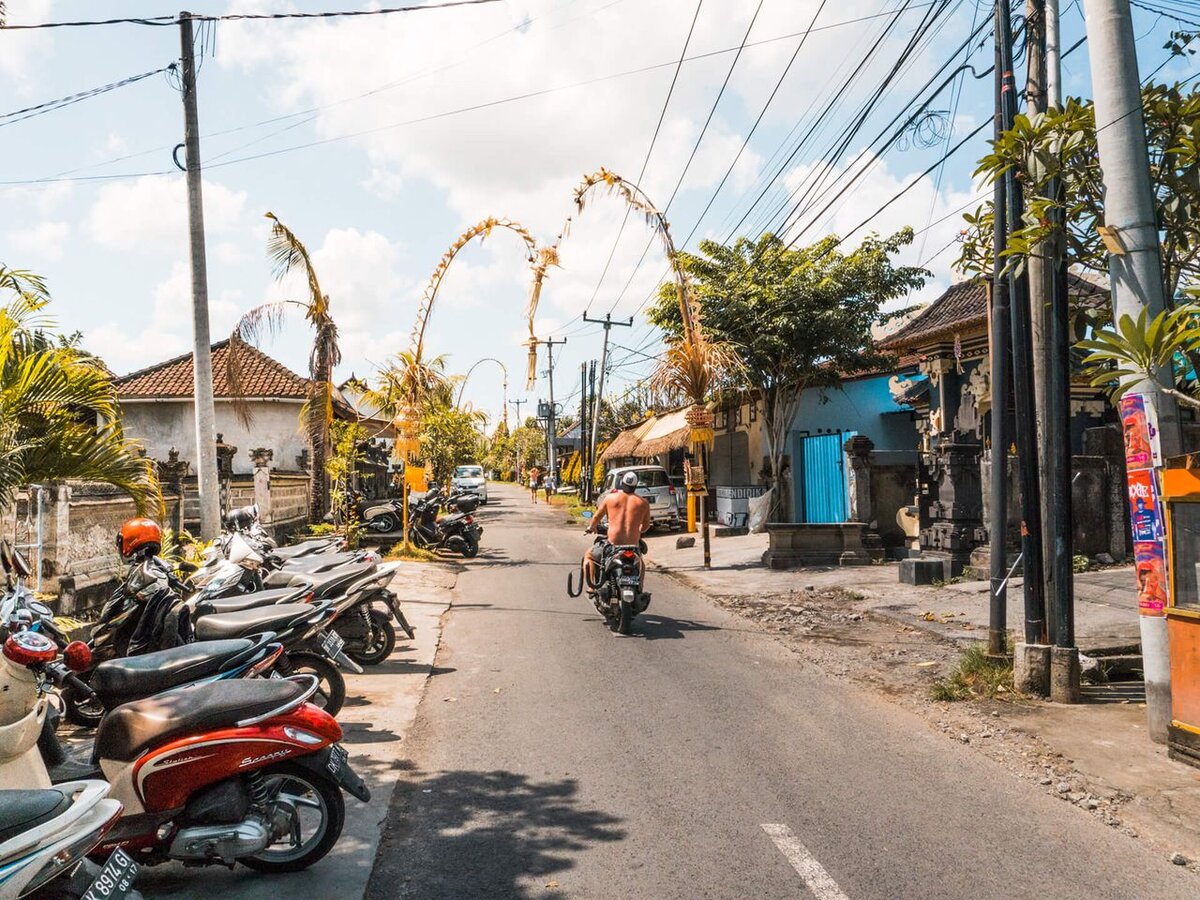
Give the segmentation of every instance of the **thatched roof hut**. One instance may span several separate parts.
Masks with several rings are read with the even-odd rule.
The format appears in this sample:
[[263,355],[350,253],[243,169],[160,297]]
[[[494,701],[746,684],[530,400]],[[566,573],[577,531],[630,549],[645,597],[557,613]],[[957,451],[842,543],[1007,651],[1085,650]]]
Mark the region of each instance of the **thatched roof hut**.
[[690,427],[686,421],[686,408],[657,416],[652,416],[645,421],[618,434],[601,456],[601,460],[606,462],[629,458],[636,459],[652,459],[673,450],[687,447],[690,436]]

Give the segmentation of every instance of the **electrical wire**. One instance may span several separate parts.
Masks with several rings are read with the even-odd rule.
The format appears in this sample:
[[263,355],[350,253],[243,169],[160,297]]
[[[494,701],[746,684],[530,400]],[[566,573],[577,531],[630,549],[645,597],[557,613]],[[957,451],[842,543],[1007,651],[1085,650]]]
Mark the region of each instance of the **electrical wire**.
[[[373,9],[313,12],[261,13],[232,13],[216,15],[187,14],[186,18],[199,22],[303,19],[337,18],[371,16],[493,4],[504,0],[443,0],[443,2],[399,7],[389,7]],[[178,23],[185,15],[114,18],[101,20],[66,21],[25,24],[8,24],[0,26],[0,30],[11,31],[132,24],[148,26],[170,26]]]
[[[664,120],[677,83],[679,74],[686,56],[704,0],[698,0],[685,40],[684,44],[650,142],[644,158],[635,184],[640,187]],[[627,205],[617,234],[587,306],[590,308],[601,288],[608,272],[631,213],[631,208]]]
[[127,77],[121,80],[56,99],[0,115],[0,127],[13,124],[55,111],[141,81],[166,72],[176,70],[177,62],[151,71]]

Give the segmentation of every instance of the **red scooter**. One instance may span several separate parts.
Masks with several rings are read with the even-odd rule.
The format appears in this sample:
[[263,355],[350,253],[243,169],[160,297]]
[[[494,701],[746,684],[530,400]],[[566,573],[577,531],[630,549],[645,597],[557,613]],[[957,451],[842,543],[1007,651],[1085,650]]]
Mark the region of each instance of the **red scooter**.
[[[100,723],[92,755],[92,777],[104,777],[111,785],[110,795],[124,805],[123,816],[95,852],[104,857],[118,846],[143,865],[175,860],[191,864],[241,864],[265,872],[300,871],[322,858],[336,842],[344,825],[345,808],[341,790],[366,803],[370,790],[349,765],[339,725],[331,716],[307,701],[317,689],[314,676],[296,676],[290,679],[230,680],[159,695],[116,707]],[[51,749],[44,754],[53,781],[80,778],[80,764]],[[50,676],[70,682],[71,676],[61,669]]]

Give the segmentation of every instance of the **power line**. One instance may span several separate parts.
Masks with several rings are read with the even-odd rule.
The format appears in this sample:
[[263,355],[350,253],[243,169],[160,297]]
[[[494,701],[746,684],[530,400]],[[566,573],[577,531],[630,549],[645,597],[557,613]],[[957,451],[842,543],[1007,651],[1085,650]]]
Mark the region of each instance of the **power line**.
[[[714,101],[677,182],[662,212],[665,217],[676,197],[704,138],[748,41],[753,28],[761,11],[764,0],[759,0],[758,4]],[[647,238],[647,244],[642,254],[643,259],[655,237],[652,235]],[[616,307],[621,295],[618,296],[609,309],[610,314]]]
[[[534,91],[362,130],[225,161],[206,168],[214,168],[351,139],[375,133],[519,101],[653,71],[675,65],[673,61],[645,66],[554,87]],[[11,186],[77,181],[97,181],[154,176],[174,175],[175,169],[162,170],[75,177],[55,176],[18,180],[0,181],[0,185]],[[800,36],[804,32],[794,32],[788,34],[697,54],[686,58],[687,62],[707,59],[741,51],[746,48],[768,45]],[[813,29],[813,33],[844,27],[889,14],[876,14],[842,21]],[[279,117],[259,124],[283,119]],[[231,131],[254,126],[242,126]]]
[[[698,0],[694,15],[692,20],[662,108],[635,184],[640,187],[649,161],[658,137],[684,61],[704,0]],[[588,303],[588,308],[594,302],[606,277],[631,213],[631,208],[627,204],[621,224],[607,259]]]
[[[345,10],[341,11],[270,13],[233,13],[217,15],[189,14],[185,17],[197,22],[338,18],[383,15],[470,6],[477,6],[497,3],[503,0],[443,0],[443,2],[419,5],[362,10]],[[132,24],[148,26],[169,26],[177,24],[182,16],[156,16],[152,17],[132,17],[97,20],[68,21],[10,25],[1,26],[0,30],[27,30]]]
[[2,127],[42,115],[135,83],[165,72],[177,70],[177,63],[172,63],[166,66],[144,73],[127,77],[121,80],[29,107],[0,115],[0,125]]

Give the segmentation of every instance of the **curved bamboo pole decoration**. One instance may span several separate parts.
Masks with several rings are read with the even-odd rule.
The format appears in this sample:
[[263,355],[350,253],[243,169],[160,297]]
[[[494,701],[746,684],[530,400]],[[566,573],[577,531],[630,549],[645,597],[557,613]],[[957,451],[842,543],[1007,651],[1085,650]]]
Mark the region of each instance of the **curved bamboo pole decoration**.
[[[471,241],[478,237],[481,241],[487,238],[496,227],[505,228],[517,234],[526,244],[528,262],[534,267],[537,287],[540,292],[540,279],[536,275],[538,267],[541,263],[541,255],[535,240],[525,228],[515,221],[503,218],[489,217],[477,223],[460,235],[443,256],[434,271],[419,304],[417,315],[411,334],[411,349],[414,360],[419,363],[422,357],[425,333],[433,308],[437,293],[451,264],[461,250]],[[530,329],[532,335],[532,319]],[[535,305],[533,298],[530,303]]]
[[457,399],[455,405],[461,408],[463,393],[471,375],[477,366],[485,362],[494,362],[499,366],[503,374],[502,388],[503,392],[503,419],[506,429],[508,424],[507,407],[507,397],[508,375],[506,366],[498,359],[491,357],[485,357],[476,361],[466,372],[460,385]]

